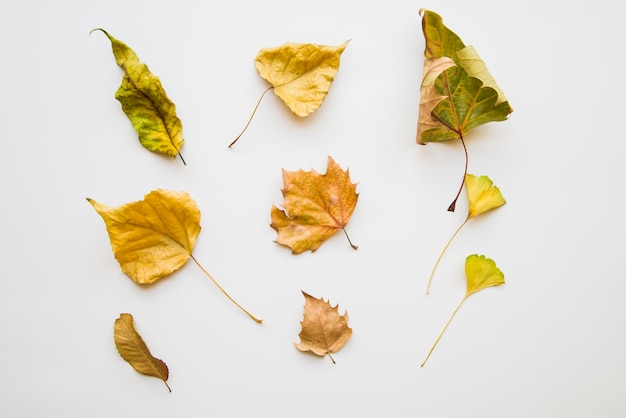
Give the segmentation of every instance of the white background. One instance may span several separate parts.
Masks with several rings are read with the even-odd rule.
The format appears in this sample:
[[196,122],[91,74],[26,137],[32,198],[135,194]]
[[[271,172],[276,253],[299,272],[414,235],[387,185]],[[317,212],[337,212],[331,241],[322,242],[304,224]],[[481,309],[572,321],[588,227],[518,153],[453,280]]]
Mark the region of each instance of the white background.
[[[626,413],[626,317],[623,236],[625,232],[624,73],[625,7],[616,1],[337,1],[55,1],[5,1],[0,8],[0,138],[3,150],[0,168],[0,414],[4,417],[133,417],[623,417]],[[445,211],[460,182],[464,159],[460,142],[417,146],[415,136],[424,46],[419,10],[422,6],[437,12],[467,45],[474,45],[515,108],[509,120],[476,128],[468,137],[471,173],[490,175],[509,203],[466,224],[441,262],[430,296],[425,295],[426,281],[439,251],[468,212],[465,191],[454,214]],[[229,302],[192,262],[155,286],[141,287],[123,275],[112,253],[103,221],[85,200],[86,196],[112,206],[138,200],[155,188],[188,191],[201,208],[203,228],[193,254],[234,298],[265,322],[258,326]],[[329,154],[358,182],[359,202],[347,229],[359,249],[354,252],[339,233],[314,252],[296,256],[276,242],[269,215],[272,203],[281,204],[281,168],[325,171]],[[336,45],[351,39],[324,105],[306,120],[294,116],[273,93],[265,97],[248,131],[232,150],[226,146],[243,127],[266,84],[252,64],[259,49],[294,42]],[[183,123],[185,165],[143,149],[113,94],[122,80],[108,40],[94,28],[101,27],[128,44],[161,80]],[[304,301],[301,289],[348,311],[354,335],[332,361],[296,350]],[[118,356],[113,341],[113,321],[123,312],[130,312],[153,354],[169,364],[171,395],[160,380],[140,375]],[[464,258],[474,252],[493,258],[505,274],[507,284],[475,294],[463,306],[424,369],[419,364],[465,291]]]

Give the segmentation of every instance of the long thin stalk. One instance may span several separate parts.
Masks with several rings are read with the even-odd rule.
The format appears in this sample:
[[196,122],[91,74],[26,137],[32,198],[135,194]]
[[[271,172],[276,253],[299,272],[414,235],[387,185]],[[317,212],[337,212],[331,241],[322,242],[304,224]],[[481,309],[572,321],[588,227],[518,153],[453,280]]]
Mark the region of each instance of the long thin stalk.
[[251,122],[261,102],[261,101],[266,93],[270,90],[274,88],[273,86],[270,86],[263,92],[254,108],[252,113],[248,121],[243,129],[235,139],[230,143],[228,147],[230,148],[234,145],[247,129]]
[[343,228],[344,233],[351,247],[356,250],[357,248],[358,250],[358,246],[353,244],[349,237],[347,232],[345,228]]
[[470,218],[468,217],[457,229],[453,234],[441,252],[434,265],[433,269],[429,278],[426,293],[429,294],[430,289],[432,280],[434,276],[435,272],[442,257],[455,237],[459,232],[463,226],[467,223]]
[[465,296],[458,305],[450,317],[431,348],[425,359],[421,365],[421,367],[425,367],[424,366],[427,361],[440,340],[447,328],[465,300],[467,299],[467,296]]
[[460,139],[463,146],[464,151],[465,155],[465,165],[463,178],[459,189],[454,199],[447,209],[449,211],[454,212],[457,201],[463,188],[465,182],[465,178],[467,174],[468,166],[468,151],[465,143],[462,137]]
[[262,319],[258,319],[240,305],[221,287],[218,283],[202,266],[195,258],[192,254],[191,257],[196,264],[213,282],[226,297],[257,323],[262,323]]

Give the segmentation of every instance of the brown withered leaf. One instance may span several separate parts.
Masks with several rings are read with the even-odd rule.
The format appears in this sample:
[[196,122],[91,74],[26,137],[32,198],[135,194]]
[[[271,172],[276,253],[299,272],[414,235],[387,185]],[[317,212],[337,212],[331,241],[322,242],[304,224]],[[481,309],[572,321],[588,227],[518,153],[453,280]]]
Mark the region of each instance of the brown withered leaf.
[[171,393],[171,389],[167,383],[169,373],[167,365],[161,360],[152,356],[147,346],[134,327],[134,323],[132,315],[127,313],[122,313],[119,318],[115,320],[114,327],[114,339],[116,347],[121,357],[126,361],[138,372],[145,375],[160,378]]
[[301,351],[310,351],[319,356],[324,356],[328,354],[334,364],[335,361],[331,354],[336,352],[342,348],[352,335],[352,329],[348,327],[348,317],[347,310],[343,315],[339,315],[338,310],[338,305],[333,307],[322,299],[318,299],[302,291],[305,298],[304,318],[300,325],[302,329],[299,335],[301,342],[294,345]]
[[278,235],[276,242],[291,248],[294,254],[298,254],[308,250],[314,251],[327,239],[339,230],[343,230],[351,246],[356,249],[358,247],[351,243],[345,228],[355,208],[358,198],[356,190],[356,184],[351,183],[348,170],[343,170],[329,155],[326,173],[322,175],[314,170],[308,171],[299,170],[294,173],[283,169],[283,176],[284,186],[281,191],[284,198],[283,211],[273,204],[271,211],[271,227],[277,231]]

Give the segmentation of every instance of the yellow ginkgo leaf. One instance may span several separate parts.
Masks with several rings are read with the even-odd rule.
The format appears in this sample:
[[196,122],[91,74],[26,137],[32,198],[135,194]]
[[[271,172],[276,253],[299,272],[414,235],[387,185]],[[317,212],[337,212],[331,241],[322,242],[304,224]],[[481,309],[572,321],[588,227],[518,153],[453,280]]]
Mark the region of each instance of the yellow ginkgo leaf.
[[321,105],[326,97],[340,65],[340,57],[350,41],[346,42],[338,46],[331,46],[312,44],[286,43],[278,47],[260,49],[255,61],[255,66],[260,76],[271,84],[262,94],[254,109],[250,118],[241,133],[230,143],[229,148],[241,137],[249,125],[265,93],[272,89],[283,101],[296,116],[305,117],[316,111]]
[[504,276],[500,269],[496,265],[494,260],[487,258],[483,255],[473,255],[467,256],[465,268],[467,283],[466,297],[487,287],[500,285],[505,283]]
[[489,177],[485,176],[477,176],[468,173],[465,177],[465,186],[467,190],[469,205],[468,216],[464,221],[457,229],[450,238],[442,251],[436,261],[428,281],[427,293],[429,293],[430,288],[433,277],[439,263],[443,255],[455,237],[470,219],[481,214],[504,205],[506,201],[503,197],[499,189],[493,183]]
[[434,343],[421,366],[423,367],[454,317],[467,298],[471,295],[479,291],[488,287],[501,285],[505,283],[504,276],[500,269],[496,265],[494,261],[482,255],[473,254],[467,257],[465,268],[467,284],[466,294],[455,309]]
[[465,180],[469,201],[469,208],[468,219],[504,205],[506,201],[503,197],[500,191],[487,176],[476,176],[468,173]]

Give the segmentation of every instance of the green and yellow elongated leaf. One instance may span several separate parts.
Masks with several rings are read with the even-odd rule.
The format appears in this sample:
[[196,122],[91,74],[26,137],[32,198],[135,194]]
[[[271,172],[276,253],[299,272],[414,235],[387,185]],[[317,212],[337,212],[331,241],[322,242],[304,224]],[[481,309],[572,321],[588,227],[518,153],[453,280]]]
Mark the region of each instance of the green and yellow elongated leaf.
[[121,104],[123,110],[131,122],[138,135],[140,143],[148,150],[165,154],[173,157],[180,154],[180,150],[184,143],[182,135],[182,121],[177,117],[175,104],[169,99],[158,77],[151,73],[147,65],[141,63],[135,52],[125,44],[118,40],[102,29],[93,29],[103,32],[110,40],[114,57],[117,63],[124,71],[121,85],[116,92],[115,97]]
[[190,257],[200,231],[200,211],[195,202],[186,192],[177,192],[158,189],[144,196],[144,200],[129,203],[116,207],[107,206],[88,198],[89,202],[104,220],[114,254],[124,273],[139,284],[149,284],[169,275],[183,266]]
[[348,41],[338,46],[331,46],[311,44],[286,43],[278,47],[261,49],[255,60],[255,65],[261,77],[268,81],[273,86],[275,94],[281,98],[294,114],[305,117],[317,110],[324,100],[339,68],[341,55],[347,46]]
[[171,389],[167,383],[169,372],[167,365],[161,360],[153,356],[139,333],[135,330],[134,321],[132,315],[127,313],[122,313],[119,318],[115,320],[114,327],[114,339],[116,347],[120,356],[134,368],[138,372],[144,375],[160,378],[171,393]]
[[440,16],[428,10],[422,10],[423,17],[422,24],[426,45],[424,54],[426,60],[447,57],[453,60],[455,65],[440,74],[431,86],[434,91],[426,94],[432,97],[436,95],[444,97],[432,108],[432,117],[438,122],[437,126],[420,126],[420,122],[426,118],[420,117],[418,124],[418,133],[417,142],[421,144],[430,142],[464,138],[468,132],[476,127],[489,122],[506,120],[512,109],[495,81],[478,55],[472,47],[468,49],[459,37],[444,25]]

